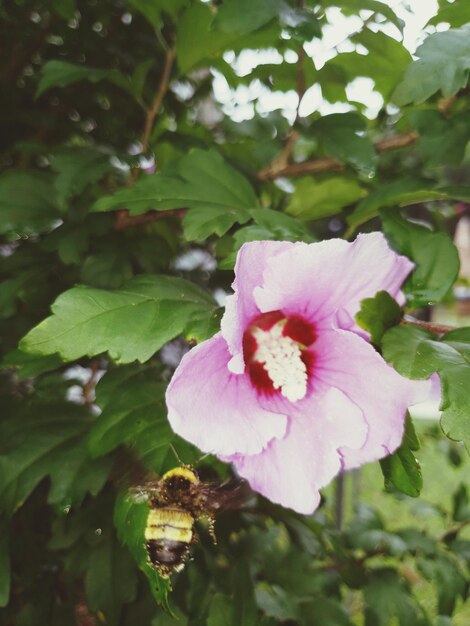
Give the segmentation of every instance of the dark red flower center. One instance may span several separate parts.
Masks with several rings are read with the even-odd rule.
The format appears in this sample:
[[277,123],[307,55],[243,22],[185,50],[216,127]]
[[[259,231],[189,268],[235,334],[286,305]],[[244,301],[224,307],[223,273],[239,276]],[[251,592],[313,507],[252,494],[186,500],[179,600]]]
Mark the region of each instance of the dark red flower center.
[[243,338],[243,347],[244,359],[253,385],[262,393],[271,394],[278,392],[289,400],[294,402],[303,398],[307,393],[309,377],[313,366],[313,355],[308,349],[315,340],[316,336],[314,327],[300,316],[294,315],[285,315],[281,310],[262,314],[253,320],[245,332]]

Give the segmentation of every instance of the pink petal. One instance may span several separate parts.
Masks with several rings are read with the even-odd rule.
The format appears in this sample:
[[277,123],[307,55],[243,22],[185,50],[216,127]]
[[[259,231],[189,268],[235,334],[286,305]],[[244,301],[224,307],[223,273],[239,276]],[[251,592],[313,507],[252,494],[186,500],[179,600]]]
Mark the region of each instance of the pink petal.
[[366,437],[367,430],[361,411],[341,392],[336,389],[329,389],[310,398],[308,411],[305,401],[302,409],[293,408],[294,412],[289,421],[289,427],[284,439],[274,440],[259,454],[251,456],[239,456],[229,459],[235,466],[239,474],[248,480],[252,488],[271,500],[303,514],[311,514],[318,505],[320,498],[319,489],[328,484],[341,468],[341,456],[337,449],[349,442],[361,446]]
[[261,408],[257,395],[247,375],[234,375],[228,371],[227,364],[231,356],[220,332],[212,338],[195,347],[185,355],[175,372],[167,389],[166,398],[168,409],[168,419],[175,433],[191,442],[205,452],[226,455],[238,453],[253,454],[260,452],[272,439],[282,437],[287,427],[287,416]]
[[374,296],[379,290],[385,290],[402,301],[400,286],[414,265],[406,258],[391,251],[382,233],[362,234],[352,243],[337,239],[328,240],[313,244],[298,243],[277,255],[266,260],[266,269],[263,275],[263,285],[255,288],[254,294],[256,303],[262,312],[280,309],[284,312],[302,314],[309,320],[326,327],[338,322],[335,314],[342,311],[343,320],[353,320],[360,307],[360,302],[365,298]]
[[242,343],[243,333],[250,321],[259,314],[253,295],[254,288],[262,284],[263,272],[269,259],[294,246],[292,242],[262,241],[257,241],[244,244],[239,250],[235,267],[235,279],[232,285],[234,294],[226,298],[225,311],[221,323],[221,330],[231,353],[235,358],[230,366],[231,371],[238,373],[243,372],[244,367],[242,349]]
[[360,450],[352,450],[350,445],[346,442],[341,450],[343,456],[345,469],[356,467],[364,463],[379,459],[394,451],[401,444],[407,407],[427,399],[432,384],[428,381],[412,381],[399,375],[372,347],[367,341],[348,331],[338,330],[322,331],[314,345],[315,359],[315,377],[324,384],[332,386],[344,392],[357,406],[361,408],[368,426],[368,435],[364,445]]

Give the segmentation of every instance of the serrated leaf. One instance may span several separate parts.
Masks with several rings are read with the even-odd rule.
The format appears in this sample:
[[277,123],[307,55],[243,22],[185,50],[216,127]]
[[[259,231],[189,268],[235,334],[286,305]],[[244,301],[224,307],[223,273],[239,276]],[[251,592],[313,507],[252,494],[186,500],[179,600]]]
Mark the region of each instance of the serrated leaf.
[[470,21],[470,4],[465,0],[453,0],[453,3],[445,2],[441,2],[439,9],[437,14],[429,20],[428,25],[435,25],[446,22],[450,24],[451,27],[456,28],[462,26]]
[[373,344],[380,345],[382,337],[386,330],[399,323],[401,318],[401,309],[395,300],[385,291],[380,291],[372,298],[367,298],[361,301],[361,306],[360,311],[356,314],[355,319],[359,326],[370,333],[370,339]]
[[384,358],[394,366],[402,375],[415,379],[428,378],[433,372],[437,371],[441,380],[442,394],[441,411],[442,409],[441,425],[444,432],[450,439],[463,440],[470,452],[470,421],[469,417],[470,393],[470,329],[466,328],[446,335],[440,340],[435,340],[432,334],[420,328],[407,326],[391,328],[384,336],[382,344]]
[[254,221],[258,226],[271,232],[276,239],[290,241],[302,241],[310,243],[316,240],[305,225],[300,221],[280,211],[275,211],[271,209],[263,208],[251,210],[251,215]]
[[332,6],[341,7],[345,15],[353,14],[357,14],[361,11],[370,10],[377,14],[384,16],[400,30],[402,30],[404,26],[404,22],[397,16],[391,7],[384,3],[377,0],[322,0],[322,6],[327,7]]
[[208,207],[204,208],[193,209],[187,212],[183,219],[183,225],[185,236],[188,241],[203,241],[213,234],[220,236],[224,235],[235,223],[244,224],[251,218],[248,209],[243,208],[233,209],[226,209],[223,207]]
[[114,522],[120,541],[127,546],[130,552],[136,561],[139,567],[144,573],[148,580],[152,594],[157,602],[162,605],[167,606],[167,601],[168,593],[171,587],[169,579],[162,579],[158,574],[155,569],[149,566],[147,553],[145,547],[144,533],[149,510],[147,502],[138,502],[124,491],[117,496],[114,513]]
[[437,111],[425,110],[412,112],[409,117],[411,123],[421,136],[416,148],[429,167],[444,165],[455,165],[460,163],[464,157],[466,147],[470,137],[470,120],[467,112],[454,115],[447,119]]
[[449,195],[447,190],[443,190],[435,189],[434,186],[427,181],[412,178],[404,177],[399,180],[391,183],[385,183],[374,189],[358,203],[353,212],[347,217],[347,221],[350,226],[349,235],[361,224],[377,216],[381,208],[391,207],[396,206],[401,207],[428,201],[444,199],[455,196]]
[[448,293],[458,276],[460,264],[457,249],[448,235],[443,232],[434,232],[425,227],[406,220],[397,213],[389,211],[381,211],[383,230],[395,249],[415,262],[416,267],[405,283],[404,290],[407,296],[409,307],[416,308],[438,302]]
[[148,467],[156,472],[160,472],[168,452],[170,443],[175,436],[166,420],[166,409],[164,401],[165,386],[161,384],[154,384],[150,382],[136,382],[131,377],[123,381],[119,392],[116,386],[116,394],[110,401],[103,405],[100,401],[100,391],[98,386],[97,393],[97,402],[103,409],[91,431],[88,444],[89,450],[93,456],[101,456],[123,444],[127,444],[134,449],[139,458]]
[[470,24],[466,24],[460,28],[432,34],[428,36],[415,53],[418,58],[409,65],[401,82],[392,95],[392,100],[401,107],[412,102],[418,103],[424,101],[440,90],[445,97],[453,95],[467,84],[470,67]]
[[256,602],[258,606],[267,616],[275,618],[280,621],[293,620],[298,620],[300,613],[298,605],[293,596],[277,585],[271,585],[263,581],[258,583],[255,588],[255,592]]
[[131,83],[125,76],[115,69],[104,69],[92,68],[82,65],[74,64],[66,61],[56,60],[50,60],[43,65],[41,69],[41,74],[36,93],[36,98],[38,98],[45,92],[54,87],[65,87],[71,84],[84,80],[94,83],[107,80],[113,83],[127,91],[132,93]]
[[414,456],[413,451],[416,451],[420,446],[411,417],[407,414],[404,437],[401,445],[395,453],[381,460],[380,463],[384,479],[385,489],[390,490],[395,489],[409,496],[414,497],[419,496],[423,486],[423,482],[420,464]]
[[28,354],[17,349],[6,354],[0,364],[0,369],[14,367],[17,375],[21,381],[22,380],[35,377],[46,372],[59,368],[63,363],[58,355],[50,355],[44,356]]
[[126,363],[136,360],[144,362],[171,339],[182,333],[194,314],[212,310],[214,304],[210,296],[203,290],[188,281],[170,276],[143,275],[134,278],[119,290],[109,291],[81,286],[75,287],[61,294],[52,306],[53,315],[31,330],[22,340],[20,349],[35,354],[52,354],[58,352],[65,361],[108,352],[117,362]]
[[396,619],[401,626],[423,626],[428,622],[424,620],[419,607],[413,597],[408,591],[405,585],[400,578],[398,572],[391,568],[374,568],[369,584],[364,588],[365,614],[365,626],[390,626]]
[[214,19],[218,15],[213,13],[207,4],[192,3],[178,21],[176,44],[178,66],[181,74],[185,74],[190,70],[204,64],[209,66],[212,62],[217,63],[225,50],[239,51],[246,48],[256,49],[270,47],[274,39],[279,36],[280,26],[277,20],[272,20],[256,30],[242,34],[235,32],[224,32],[213,28]]
[[144,15],[148,22],[155,28],[161,28],[161,16],[162,12],[172,15],[176,15],[188,2],[188,0],[130,0],[130,5]]
[[131,261],[123,251],[113,250],[103,251],[87,256],[81,267],[80,276],[81,281],[88,286],[106,289],[115,289],[120,287],[132,278],[133,272]]
[[62,506],[81,502],[88,491],[96,495],[101,489],[109,474],[110,464],[108,459],[93,461],[89,455],[85,445],[87,434],[91,424],[91,418],[83,407],[69,403],[51,404],[35,405],[27,412],[4,421],[1,426],[0,471],[0,499],[3,511],[10,514],[20,507],[36,486],[46,476],[50,476],[51,484],[48,499],[51,504]]
[[0,233],[11,233],[19,235],[28,235],[48,230],[56,219],[60,217],[51,178],[41,173],[13,170],[0,175]]
[[282,0],[271,0],[269,3],[264,0],[224,0],[223,4],[219,7],[213,23],[213,29],[224,33],[242,35],[256,30],[278,15],[282,5]]
[[[392,92],[402,77],[405,69],[411,58],[409,52],[397,41],[381,32],[374,33],[367,29],[359,34],[352,37],[352,42],[362,44],[370,53],[366,55],[355,52],[350,52],[339,54],[329,61],[325,65],[318,73],[319,79],[322,85],[333,78],[336,83],[336,92],[338,96],[344,90],[346,85],[359,76],[369,77],[374,81],[375,87],[383,96],[385,101],[389,101]],[[331,85],[326,87],[331,90]]]
[[236,222],[243,223],[249,219],[248,209],[256,208],[258,202],[253,190],[246,178],[233,168],[214,150],[206,151],[195,149],[175,163],[169,170],[140,179],[134,187],[121,190],[110,196],[102,198],[95,204],[92,211],[105,211],[126,208],[131,215],[138,215],[152,209],[161,210],[177,208],[190,208],[184,219],[185,232],[190,238],[203,239],[214,233],[222,235]]
[[356,180],[338,176],[334,176],[322,181],[318,181],[310,177],[302,178],[296,182],[296,188],[285,211],[291,215],[304,219],[314,220],[337,214],[345,207],[353,203],[366,195],[365,189],[360,186]]
[[426,578],[434,582],[438,598],[438,612],[443,615],[452,615],[457,601],[458,597],[464,598],[465,596],[467,582],[460,570],[457,564],[445,556],[439,555],[436,559],[419,562],[420,569]]
[[52,169],[57,172],[57,176],[54,182],[54,186],[57,192],[57,199],[63,207],[68,199],[81,193],[86,186],[101,179],[105,173],[112,169],[110,161],[110,155],[96,149],[84,147],[75,147],[73,148],[64,148],[54,154],[52,161]]
[[359,114],[352,112],[345,113],[335,113],[324,116],[313,123],[309,130],[309,134],[318,137],[321,141],[327,154],[356,168],[366,175],[374,173],[377,157],[373,144],[364,134],[366,127],[365,121]]

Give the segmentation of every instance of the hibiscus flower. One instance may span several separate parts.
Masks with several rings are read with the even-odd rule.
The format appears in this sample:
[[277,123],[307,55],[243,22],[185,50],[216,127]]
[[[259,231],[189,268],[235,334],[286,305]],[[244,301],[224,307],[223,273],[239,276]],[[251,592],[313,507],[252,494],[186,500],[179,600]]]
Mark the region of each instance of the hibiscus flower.
[[272,501],[306,514],[314,511],[320,500],[319,489],[328,484],[337,473],[383,457],[393,452],[401,443],[407,407],[425,399],[429,392],[429,383],[405,379],[383,360],[354,321],[362,300],[384,289],[401,303],[405,300],[399,288],[414,266],[408,259],[393,252],[380,232],[360,236],[352,243],[337,239],[312,244],[265,241],[246,243],[239,251],[235,269],[234,294],[228,297],[220,332],[187,353],[176,370],[167,391],[168,418],[175,432],[201,449],[233,464],[240,475],[248,480],[252,488]]

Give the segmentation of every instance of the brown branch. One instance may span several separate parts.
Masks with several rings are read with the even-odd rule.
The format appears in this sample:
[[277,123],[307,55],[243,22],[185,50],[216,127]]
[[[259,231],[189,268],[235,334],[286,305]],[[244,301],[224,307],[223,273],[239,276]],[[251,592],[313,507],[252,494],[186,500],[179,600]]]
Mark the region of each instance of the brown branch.
[[453,330],[456,330],[456,327],[431,322],[427,322],[419,320],[403,320],[399,323],[402,325],[419,327],[429,331],[435,334],[442,335]]
[[[330,171],[341,171],[345,169],[345,165],[333,158],[321,158],[299,163],[289,164],[279,168],[277,158],[266,168],[257,173],[257,178],[262,181],[273,180],[280,177],[294,177]],[[418,134],[413,131],[408,133],[381,140],[374,145],[375,149],[379,153],[406,147],[415,144],[418,140]]]
[[[156,118],[161,109],[165,95],[167,94],[170,82],[171,73],[176,56],[176,47],[173,45],[167,49],[162,74],[158,88],[152,103],[147,112],[143,132],[140,140],[142,145],[142,152],[145,153],[149,147],[150,137]],[[126,209],[117,210],[115,226],[115,230],[122,230],[137,225],[152,222],[161,218],[159,213],[152,212],[144,215],[130,217]],[[140,170],[137,167],[132,170],[129,182],[132,185],[137,179]]]
[[185,214],[187,209],[183,208],[174,209],[163,211],[150,211],[144,214],[133,216],[129,216],[127,210],[123,209],[117,212],[117,218],[114,226],[115,230],[125,230],[136,226],[148,224],[168,217],[175,216],[182,219]]
[[150,107],[147,112],[144,129],[141,140],[142,146],[142,152],[144,152],[148,149],[151,131],[152,131],[156,115],[159,113],[165,96],[169,87],[171,72],[176,56],[176,50],[175,45],[167,49],[162,75],[159,86],[154,99]]

